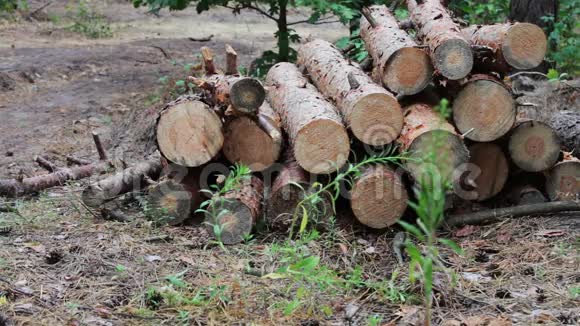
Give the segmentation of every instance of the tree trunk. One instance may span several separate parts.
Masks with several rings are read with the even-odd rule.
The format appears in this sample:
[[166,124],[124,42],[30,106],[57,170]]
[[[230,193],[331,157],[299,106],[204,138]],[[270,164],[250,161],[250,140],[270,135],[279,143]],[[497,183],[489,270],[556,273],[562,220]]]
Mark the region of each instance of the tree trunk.
[[329,173],[337,170],[344,165],[348,157],[350,149],[349,138],[341,119],[335,107],[326,101],[316,88],[308,82],[295,65],[288,63],[280,63],[273,66],[268,73],[266,82],[269,89],[268,97],[273,109],[280,115],[284,129],[286,130],[294,150],[294,156],[301,167],[312,173]]
[[462,30],[464,37],[469,41],[472,46],[483,47],[491,51],[484,51],[482,55],[475,55],[475,62],[476,66],[504,73],[510,70],[510,66],[517,69],[531,69],[539,66],[542,62],[547,50],[547,39],[542,29],[533,24],[525,23],[517,23],[513,24],[474,25]]
[[473,55],[469,43],[462,35],[458,25],[452,20],[449,13],[439,0],[425,0],[421,1],[413,0],[406,0],[412,22],[416,27],[419,37],[429,48],[433,64],[436,69],[440,74],[449,79],[454,80],[462,79],[470,73],[473,65]]
[[558,0],[510,0],[510,13],[508,19],[514,22],[525,22],[534,24],[547,29],[549,34],[553,28],[553,23],[543,19],[543,17],[550,16],[554,17],[554,21],[557,21],[559,2]]
[[149,188],[148,193],[148,203],[156,218],[155,222],[159,224],[177,225],[181,223],[192,216],[194,211],[198,208],[202,201],[202,197],[200,193],[200,184],[199,179],[201,171],[197,170],[190,170],[183,180],[169,179],[164,180]]
[[580,200],[580,160],[571,156],[568,152],[563,161],[555,165],[546,175],[546,190],[549,196],[550,200],[555,201],[568,201],[566,200],[576,201]]
[[264,102],[260,108],[257,118],[253,118],[248,116],[236,116],[226,119],[226,123],[224,129],[224,135],[225,139],[223,149],[224,156],[231,162],[236,163],[241,163],[249,166],[252,171],[262,171],[266,169],[276,162],[280,154],[283,139],[280,119],[267,102]]
[[475,165],[479,169],[477,176],[473,181],[475,186],[469,193],[472,194],[471,200],[483,201],[493,197],[499,193],[504,187],[508,178],[509,172],[509,166],[506,156],[499,145],[491,143],[478,143],[469,147],[470,157],[470,163]]
[[277,34],[278,42],[278,62],[286,62],[290,61],[290,37],[288,28],[287,23],[287,8],[288,0],[278,0],[279,12],[279,16],[277,21],[278,31],[278,36]]
[[378,165],[365,168],[360,177],[355,179],[353,187],[350,192],[351,197],[350,201],[352,210],[358,221],[367,226],[376,229],[382,229],[394,225],[401,217],[406,210],[408,199],[408,194],[399,174],[388,166],[384,165]]
[[159,175],[162,168],[161,160],[158,155],[154,155],[146,161],[139,163],[116,174],[94,183],[85,188],[82,194],[82,200],[84,204],[90,207],[98,207],[122,194],[133,191],[144,189],[147,184],[147,178],[156,179]]
[[229,75],[216,74],[211,76],[207,79],[213,86],[214,91],[213,96],[217,104],[225,110],[230,106],[235,110],[245,114],[255,115],[265,99],[266,93],[261,83],[257,79],[252,78]]
[[210,230],[217,240],[227,245],[240,243],[249,235],[262,212],[263,184],[261,180],[251,175],[248,179],[241,181],[239,186],[221,196],[214,198],[206,214],[206,222]]
[[475,75],[461,90],[453,103],[453,118],[459,132],[469,139],[480,142],[487,142],[496,140],[506,134],[514,125],[516,114],[515,102],[509,89],[501,82],[487,75]]
[[[457,133],[452,125],[448,122],[429,106],[425,104],[413,104],[404,109],[404,126],[398,141],[402,151],[409,152],[411,160],[405,161],[404,165],[414,179],[419,183],[426,169],[426,164],[433,164],[435,171],[444,180],[450,181],[454,170],[459,166],[468,161],[469,153],[462,139]],[[431,152],[435,154],[432,158]]]
[[305,67],[314,83],[323,95],[333,100],[337,107],[341,112],[346,124],[351,130],[356,138],[365,143],[376,146],[388,144],[397,138],[402,128],[403,120],[401,108],[395,97],[383,88],[375,84],[371,80],[359,67],[349,63],[331,43],[317,39],[302,45],[298,53],[298,64]]
[[433,70],[430,59],[427,53],[417,47],[417,43],[404,31],[400,29],[396,20],[386,6],[371,6],[368,13],[374,20],[374,26],[363,16],[360,21],[360,34],[365,43],[365,47],[369,54],[373,58],[376,80],[395,93],[403,95],[411,95],[419,93],[430,83]]
[[181,97],[175,101],[169,103],[163,111],[159,114],[159,118],[157,124],[157,139],[158,147],[162,155],[170,161],[183,166],[190,167],[196,167],[208,162],[218,154],[222,147],[224,140],[222,128],[222,122],[217,113],[212,110],[209,106],[202,102],[190,97]]
[[561,147],[561,143],[557,135],[551,127],[539,121],[526,121],[517,125],[512,132],[509,139],[509,152],[512,159],[515,164],[524,171],[535,172],[544,171],[552,167],[557,163],[560,153]]
[[97,163],[71,168],[62,168],[52,173],[19,180],[20,179],[0,179],[0,196],[12,197],[16,197],[41,191],[50,188],[60,186],[64,186],[67,181],[81,179],[105,172],[112,167],[109,162],[99,162]]

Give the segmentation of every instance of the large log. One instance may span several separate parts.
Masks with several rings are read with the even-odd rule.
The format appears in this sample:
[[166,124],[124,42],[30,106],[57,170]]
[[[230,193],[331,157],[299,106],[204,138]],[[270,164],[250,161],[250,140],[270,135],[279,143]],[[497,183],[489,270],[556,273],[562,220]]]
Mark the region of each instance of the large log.
[[[365,48],[373,59],[375,70],[375,75],[382,84],[393,92],[403,95],[411,95],[419,93],[429,84],[433,72],[433,68],[428,54],[417,46],[417,44],[405,31],[401,30],[395,18],[386,6],[370,6],[366,12],[370,17],[361,17],[360,24],[360,34],[365,43]],[[374,20],[373,24],[369,23],[369,19]]]
[[98,207],[107,202],[114,199],[118,196],[127,192],[145,189],[148,184],[147,179],[156,179],[160,174],[162,167],[161,160],[158,155],[154,155],[147,160],[139,163],[116,174],[94,183],[85,188],[81,196],[84,204],[90,207]]
[[305,67],[314,83],[323,95],[333,100],[344,118],[345,123],[350,129],[356,138],[365,143],[375,146],[385,145],[395,140],[398,136],[402,128],[403,120],[401,108],[395,97],[382,87],[375,84],[359,67],[349,63],[335,46],[324,40],[316,39],[302,45],[298,52],[298,65]]
[[488,48],[491,52],[491,56],[475,56],[475,63],[479,66],[484,66],[488,69],[504,72],[508,71],[510,66],[517,69],[531,69],[541,65],[547,50],[547,39],[542,29],[536,25],[528,23],[519,23],[511,24],[481,25],[473,25],[462,30],[464,37],[469,41],[472,46],[480,46]]
[[61,168],[52,173],[28,178],[18,179],[0,179],[0,196],[11,197],[16,197],[41,191],[50,188],[60,186],[64,186],[67,181],[83,179],[91,176],[105,172],[111,168],[111,164],[107,162],[99,162],[97,163],[71,168]]
[[544,171],[554,166],[557,162],[560,154],[561,144],[559,138],[551,127],[541,122],[532,120],[519,123],[512,132],[509,139],[509,153],[514,163],[520,168],[525,171],[534,172]]
[[264,102],[260,108],[257,117],[254,118],[246,115],[227,118],[224,129],[224,133],[225,139],[223,149],[224,156],[231,162],[245,164],[253,171],[263,171],[272,165],[279,157],[282,145],[282,135],[281,122],[279,117],[267,102]]
[[294,151],[294,156],[299,165],[309,172],[318,174],[334,172],[344,165],[348,157],[350,148],[349,138],[341,119],[335,107],[324,99],[323,95],[303,76],[295,65],[288,63],[278,63],[272,67],[268,73],[266,83],[269,88],[268,97],[273,109],[280,115],[284,128],[287,132]]
[[478,143],[469,147],[470,155],[470,163],[475,165],[479,169],[477,177],[473,180],[475,185],[472,193],[473,197],[468,199],[480,201],[486,200],[498,194],[504,187],[507,181],[509,173],[509,167],[507,159],[500,146],[492,143]]
[[423,176],[428,163],[434,167],[434,172],[439,174],[443,181],[451,181],[452,174],[456,168],[468,161],[469,153],[462,139],[457,133],[452,125],[448,123],[445,119],[428,105],[422,103],[418,103],[409,106],[404,109],[404,125],[400,136],[397,141],[400,146],[402,151],[409,152],[411,160],[404,161],[404,165],[414,179],[419,182]]
[[453,118],[459,132],[469,139],[480,142],[487,142],[495,140],[503,136],[513,127],[516,116],[516,109],[514,100],[510,91],[506,86],[499,81],[487,75],[475,75],[465,85],[458,94],[453,103]]
[[202,201],[202,197],[200,193],[199,171],[197,170],[190,170],[186,176],[182,178],[168,179],[163,180],[150,187],[147,195],[150,214],[148,215],[153,215],[156,223],[160,224],[177,225],[182,223],[183,221],[192,216],[193,212],[198,208]]
[[419,38],[428,46],[433,64],[436,69],[440,74],[449,79],[454,80],[462,79],[470,73],[473,65],[473,54],[470,45],[461,33],[459,26],[452,20],[450,14],[442,4],[440,0],[406,0],[407,6],[409,10],[411,19],[417,30]]
[[546,191],[551,201],[564,201],[569,200],[576,201],[580,200],[580,160],[571,156],[568,152],[567,154],[562,162],[556,164],[546,175]]
[[[220,196],[215,197],[206,212],[206,223],[210,231],[218,240],[227,245],[240,243],[249,235],[262,212],[262,203],[264,186],[261,180],[254,176],[251,176],[247,179],[241,180],[239,186]],[[220,232],[216,234],[216,225]]]
[[397,172],[385,165],[377,165],[364,168],[361,175],[357,177],[350,192],[351,197],[350,202],[352,211],[359,222],[371,228],[380,229],[391,226],[397,222],[402,216],[407,206],[408,198],[407,191],[401,179],[401,177]]
[[222,128],[222,122],[220,116],[206,104],[198,100],[194,97],[181,97],[175,101],[169,103],[159,115],[156,128],[156,136],[158,147],[162,155],[170,161],[183,166],[190,167],[196,167],[208,162],[217,155],[222,148],[224,140]]

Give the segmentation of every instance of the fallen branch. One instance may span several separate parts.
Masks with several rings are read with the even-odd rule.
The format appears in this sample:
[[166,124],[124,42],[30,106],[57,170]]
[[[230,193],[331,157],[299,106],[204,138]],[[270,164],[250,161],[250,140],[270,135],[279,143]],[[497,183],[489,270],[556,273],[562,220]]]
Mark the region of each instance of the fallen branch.
[[204,37],[198,38],[188,37],[189,40],[195,42],[207,42],[211,41],[211,39],[215,36],[212,34],[206,37]]
[[452,215],[447,218],[446,223],[448,227],[454,227],[466,225],[477,225],[489,223],[512,217],[518,217],[563,212],[580,211],[580,202],[568,201],[560,201],[556,202],[533,204],[488,210],[466,214]]
[[60,169],[52,162],[46,158],[41,156],[36,156],[35,158],[35,162],[36,162],[43,168],[50,172],[55,172]]

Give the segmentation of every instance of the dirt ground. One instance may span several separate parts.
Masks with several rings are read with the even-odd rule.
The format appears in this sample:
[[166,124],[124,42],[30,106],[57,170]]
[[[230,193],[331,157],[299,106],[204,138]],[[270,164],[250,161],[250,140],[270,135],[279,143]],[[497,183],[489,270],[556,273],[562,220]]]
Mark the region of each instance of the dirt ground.
[[[82,205],[78,196],[87,179],[28,198],[0,202],[0,325],[418,325],[422,315],[420,287],[409,280],[407,266],[399,266],[392,247],[395,231],[372,233],[354,224],[289,242],[281,235],[261,233],[243,244],[222,249],[210,240],[203,226],[158,227],[142,218],[126,223],[106,221]],[[146,9],[134,9],[130,3],[103,1],[91,3],[111,21],[114,33],[112,38],[93,40],[68,31],[66,1],[53,1],[46,11],[53,17],[64,17],[61,21],[5,22],[0,27],[0,178],[46,173],[32,163],[34,155],[46,155],[63,166],[66,154],[96,160],[89,132],[100,131],[107,147],[117,142],[110,130],[129,113],[159,104],[165,88],[159,81],[162,77],[183,77],[185,63],[196,63],[200,46],[210,46],[219,53],[227,42],[239,51],[242,66],[249,66],[253,58],[273,46],[273,23],[251,12],[233,16],[229,10],[221,9],[197,15],[193,9],[180,12],[163,12],[159,18],[146,13]],[[436,275],[434,323],[448,325],[579,325],[580,308],[579,217],[570,215],[510,220],[483,227],[469,227],[441,235],[455,240],[465,251],[462,257],[442,248],[440,255],[455,277]],[[303,36],[311,34],[333,41],[347,33],[341,25],[300,26],[296,30]],[[297,273],[295,277],[263,277],[285,266],[302,264],[309,257],[321,258],[311,274]],[[209,43],[189,40],[213,35]],[[31,8],[41,6],[33,1]]]

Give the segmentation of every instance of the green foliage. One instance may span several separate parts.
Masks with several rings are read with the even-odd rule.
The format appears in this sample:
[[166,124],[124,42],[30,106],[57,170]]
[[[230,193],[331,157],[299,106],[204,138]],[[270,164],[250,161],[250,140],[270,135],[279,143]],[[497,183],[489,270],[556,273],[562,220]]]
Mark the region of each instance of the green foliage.
[[17,10],[18,8],[18,1],[14,0],[0,0],[0,13],[11,13]]
[[470,24],[487,24],[505,22],[507,19],[509,12],[509,1],[503,0],[488,0],[484,1],[478,0],[454,0],[449,3],[449,8],[459,15],[464,20]]
[[556,64],[557,70],[564,71],[577,77],[580,72],[580,51],[578,50],[579,38],[578,34],[580,29],[580,7],[577,0],[560,0],[559,7],[558,20],[554,21],[554,16],[542,17],[546,21],[554,28],[547,38],[552,46],[548,54],[548,59]]
[[111,26],[104,16],[90,8],[85,0],[80,0],[75,8],[68,8],[68,10],[73,12],[73,19],[74,23],[68,29],[74,32],[79,33],[89,38],[97,39],[98,38],[105,38],[112,37],[113,33]]

